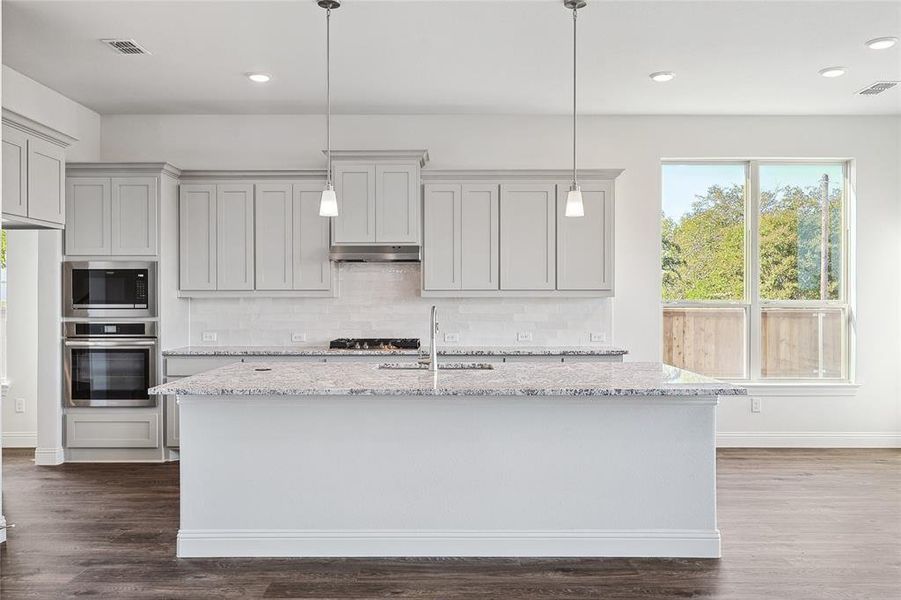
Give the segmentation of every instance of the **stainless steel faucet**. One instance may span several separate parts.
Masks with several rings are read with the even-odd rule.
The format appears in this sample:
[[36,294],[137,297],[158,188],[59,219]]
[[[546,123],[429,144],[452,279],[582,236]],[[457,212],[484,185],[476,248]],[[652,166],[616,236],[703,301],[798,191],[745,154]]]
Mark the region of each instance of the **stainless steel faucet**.
[[430,345],[429,366],[429,370],[434,371],[438,371],[437,348],[437,339],[436,334],[439,328],[437,317],[437,307],[433,305],[431,308],[430,331]]

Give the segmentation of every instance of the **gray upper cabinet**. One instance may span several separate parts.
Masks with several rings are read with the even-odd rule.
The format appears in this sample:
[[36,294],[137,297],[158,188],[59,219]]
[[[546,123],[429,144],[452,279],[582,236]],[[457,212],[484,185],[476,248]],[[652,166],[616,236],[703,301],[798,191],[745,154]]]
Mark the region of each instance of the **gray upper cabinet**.
[[498,185],[489,184],[429,184],[425,186],[424,211],[424,233],[423,282],[425,290],[498,290],[499,224]]
[[179,289],[184,290],[217,290],[217,197],[215,185],[182,184],[179,190],[179,260],[180,268]]
[[67,222],[65,236],[65,254],[70,255],[110,255],[112,250],[111,231],[111,182],[110,178],[72,177],[67,180],[66,206]]
[[414,245],[419,243],[419,187],[418,168],[414,165],[392,165],[377,165],[375,174],[376,180],[376,243],[393,244],[409,244]]
[[60,224],[65,222],[65,154],[63,148],[41,139],[31,138],[28,142],[28,218]]
[[158,235],[159,201],[157,189],[157,179],[153,177],[125,177],[111,179],[111,210],[112,230],[111,238],[113,255],[158,255]]
[[557,276],[557,290],[613,291],[614,219],[613,181],[585,183],[581,186],[585,216],[578,218],[564,216],[565,202],[568,189],[565,185],[558,185],[557,210],[557,250],[556,254]]
[[366,245],[379,244],[402,245],[420,245],[421,216],[420,169],[428,159],[427,151],[333,151],[333,176],[338,202],[338,216],[332,219],[332,243],[340,245]]
[[376,239],[376,170],[374,165],[342,164],[334,166],[334,181],[338,202],[338,216],[333,219],[334,235],[334,244],[373,244]]
[[19,130],[9,126],[4,125],[2,129],[2,209],[5,214],[27,217],[27,136]]
[[66,201],[65,147],[74,139],[66,135],[3,109],[2,188],[3,202],[2,211],[5,228],[61,228],[65,225]]
[[330,296],[332,289],[332,267],[329,259],[330,237],[330,220],[319,216],[319,203],[324,181],[277,181],[256,183],[233,178],[229,183],[182,184],[180,188],[180,291],[187,295],[203,296],[213,292],[261,295]]
[[556,236],[556,186],[551,184],[529,184],[502,184],[500,191],[500,289],[505,290],[554,290],[556,285],[556,262],[555,258]]
[[85,255],[154,256],[158,254],[159,242],[159,194],[157,177],[148,176],[124,177],[90,177],[75,176],[67,178],[65,252],[69,256]]
[[292,247],[293,229],[293,209],[292,186],[288,184],[257,184],[256,189],[256,200],[254,225],[255,231],[255,264],[256,290],[287,290],[293,287],[293,251]]
[[254,254],[253,249],[254,227],[254,192],[252,184],[227,184],[218,186],[217,191],[217,290],[252,290],[254,286]]
[[307,184],[293,185],[292,241],[293,289],[298,290],[323,291],[332,290],[332,264],[329,259],[330,235],[329,220],[318,215],[322,184]]

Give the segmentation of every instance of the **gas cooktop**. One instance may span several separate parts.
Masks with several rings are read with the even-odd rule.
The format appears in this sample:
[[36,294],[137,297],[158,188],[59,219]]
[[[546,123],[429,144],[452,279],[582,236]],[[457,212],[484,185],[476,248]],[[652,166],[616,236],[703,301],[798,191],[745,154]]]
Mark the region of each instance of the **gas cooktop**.
[[420,348],[420,340],[417,338],[341,338],[330,341],[329,349],[340,349],[371,350],[375,351],[384,350],[391,350],[408,349],[415,350]]

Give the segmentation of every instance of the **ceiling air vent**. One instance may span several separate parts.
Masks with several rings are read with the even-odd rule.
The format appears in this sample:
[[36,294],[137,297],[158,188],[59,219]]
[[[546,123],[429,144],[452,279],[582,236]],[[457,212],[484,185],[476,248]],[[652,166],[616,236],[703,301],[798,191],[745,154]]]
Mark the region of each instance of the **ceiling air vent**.
[[100,41],[111,48],[119,54],[130,55],[147,55],[152,54],[132,39],[102,39]]
[[874,95],[879,94],[896,86],[900,82],[894,81],[879,81],[881,82],[876,82],[869,86],[859,91],[857,95]]

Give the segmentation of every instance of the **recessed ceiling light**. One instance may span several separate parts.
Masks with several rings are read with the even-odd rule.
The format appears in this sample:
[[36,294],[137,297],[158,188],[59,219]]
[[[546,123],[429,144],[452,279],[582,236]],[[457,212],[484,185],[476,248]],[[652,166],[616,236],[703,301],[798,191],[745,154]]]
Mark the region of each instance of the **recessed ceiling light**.
[[898,41],[898,37],[880,37],[867,41],[865,45],[869,48],[875,50],[881,50],[890,48],[896,45]]
[[845,67],[837,66],[829,67],[820,70],[819,73],[822,77],[833,78],[839,77],[845,74],[847,70]]
[[663,71],[659,72],[656,72],[649,75],[652,80],[656,82],[667,82],[673,80],[675,77],[675,73],[670,71]]
[[271,75],[264,73],[248,73],[247,76],[250,80],[256,83],[264,83],[270,81]]

